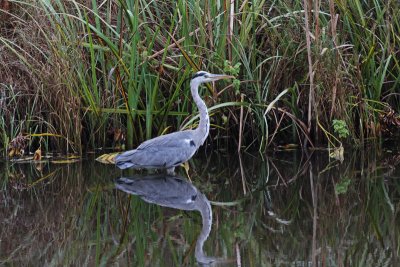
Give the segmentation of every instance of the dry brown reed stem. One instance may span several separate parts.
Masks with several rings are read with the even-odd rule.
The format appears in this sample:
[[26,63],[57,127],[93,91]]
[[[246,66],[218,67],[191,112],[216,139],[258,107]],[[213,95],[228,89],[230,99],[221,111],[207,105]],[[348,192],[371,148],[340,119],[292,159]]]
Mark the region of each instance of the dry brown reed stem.
[[320,25],[319,20],[320,2],[319,0],[314,0],[314,13],[313,11],[314,16],[315,32],[314,31],[315,40],[317,44],[318,46],[319,44],[319,36],[320,34],[319,23]]
[[[240,108],[240,112],[239,129],[239,134],[238,147],[237,151],[239,152],[241,149],[242,142],[243,128],[243,106],[242,104]],[[241,103],[243,103],[244,99],[244,94],[241,94]]]
[[241,155],[242,154],[238,153],[239,159],[239,163],[241,176],[242,184],[243,194],[246,195],[247,195],[246,182],[245,170],[244,169],[242,160]]
[[207,18],[210,23],[207,23],[207,26],[209,38],[208,38],[210,45],[211,49],[214,50],[214,46],[213,31],[213,26],[211,22],[212,21],[211,16],[211,12],[210,8],[209,1],[206,2],[207,8],[206,6],[207,14]]
[[[336,28],[338,19],[338,15],[335,12],[334,4],[334,0],[330,0],[329,3],[329,7],[331,19],[330,23],[331,25],[331,29],[332,39],[335,47],[337,47],[337,37]],[[335,105],[337,94],[337,87],[339,79],[339,70],[336,70],[334,84],[332,88],[332,104],[330,112],[330,119],[332,119],[335,111]],[[340,51],[336,50],[336,58],[338,62],[339,60],[339,52]]]
[[232,38],[233,34],[234,18],[234,10],[235,4],[234,6],[235,1],[233,0],[231,0],[230,3],[229,21],[228,36],[228,57],[231,62],[232,60]]
[[304,5],[305,13],[304,11],[305,17],[306,37],[307,53],[309,72],[310,89],[309,89],[308,110],[308,133],[312,132],[311,131],[312,122],[311,122],[313,114],[314,96],[314,76],[312,59],[311,50],[311,38],[310,34],[309,17],[309,13],[310,11],[308,5],[308,0],[303,0]]

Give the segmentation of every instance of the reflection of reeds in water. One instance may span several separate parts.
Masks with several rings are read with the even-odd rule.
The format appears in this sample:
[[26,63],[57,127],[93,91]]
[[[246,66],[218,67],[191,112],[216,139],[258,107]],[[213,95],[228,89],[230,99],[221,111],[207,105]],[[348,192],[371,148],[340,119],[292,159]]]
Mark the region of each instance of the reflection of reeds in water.
[[[397,163],[395,150],[383,157],[382,151],[368,148],[368,153],[361,151],[346,154],[343,163],[330,160],[327,152],[314,152],[309,158],[295,151],[281,151],[261,162],[254,156],[242,155],[243,173],[237,158],[210,155],[209,162],[200,161],[201,155],[192,162],[193,180],[196,186],[215,203],[213,229],[203,249],[210,254],[236,260],[239,254],[243,266],[249,266],[256,261],[260,265],[271,263],[282,264],[311,261],[314,254],[314,262],[361,266],[377,266],[381,263],[398,263],[399,230],[397,226],[400,194],[397,178],[400,172]],[[51,262],[55,265],[112,264],[150,266],[190,266],[195,264],[194,248],[202,224],[197,213],[185,213],[144,203],[137,198],[114,190],[113,178],[121,175],[119,171],[98,163],[83,162],[63,166],[47,164],[39,172],[29,164],[1,165],[1,172],[6,175],[0,182],[0,224],[0,264],[20,265],[27,262],[37,265]],[[54,175],[30,188],[18,189],[11,186],[17,182],[30,184],[54,171]],[[339,195],[335,188],[348,179],[350,183]],[[243,182],[247,191],[243,193]]]
[[[323,262],[361,266],[373,266],[378,265],[382,262],[398,262],[397,242],[392,238],[399,235],[395,222],[398,217],[398,206],[399,192],[397,188],[394,171],[388,180],[387,170],[393,171],[393,167],[382,163],[388,160],[376,156],[378,155],[370,147],[368,155],[363,151],[356,151],[352,154],[348,154],[345,163],[341,165],[338,161],[330,162],[327,154],[316,153],[309,159],[305,158],[304,163],[294,167],[292,159],[279,157],[269,159],[269,165],[274,162],[274,169],[269,173],[274,179],[249,202],[247,210],[256,205],[253,224],[248,225],[244,224],[245,229],[252,229],[250,235],[258,238],[268,244],[252,242],[256,246],[244,251],[250,254],[247,258],[258,257],[273,260],[279,259],[283,262],[291,262],[301,259],[312,259],[319,264]],[[346,179],[351,180],[346,192],[338,195],[334,189]],[[268,210],[272,210],[282,218],[290,219],[291,224],[285,225],[277,221],[268,214]],[[270,248],[261,255],[254,254],[261,246]],[[387,158],[394,158],[391,154]],[[296,153],[292,153],[293,159]]]

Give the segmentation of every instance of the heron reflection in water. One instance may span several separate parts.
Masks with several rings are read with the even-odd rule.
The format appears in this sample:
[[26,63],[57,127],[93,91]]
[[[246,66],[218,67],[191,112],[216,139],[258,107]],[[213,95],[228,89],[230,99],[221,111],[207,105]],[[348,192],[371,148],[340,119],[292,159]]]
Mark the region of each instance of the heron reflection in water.
[[177,176],[159,174],[157,175],[139,176],[139,175],[127,178],[123,177],[116,179],[115,184],[116,188],[130,194],[136,195],[143,199],[144,201],[162,206],[184,210],[196,210],[201,213],[202,221],[202,228],[196,243],[195,254],[196,260],[202,264],[210,264],[218,260],[216,259],[218,258],[206,256],[203,250],[203,246],[211,231],[212,221],[212,211],[210,203],[206,196],[202,193],[192,184],[185,179]]

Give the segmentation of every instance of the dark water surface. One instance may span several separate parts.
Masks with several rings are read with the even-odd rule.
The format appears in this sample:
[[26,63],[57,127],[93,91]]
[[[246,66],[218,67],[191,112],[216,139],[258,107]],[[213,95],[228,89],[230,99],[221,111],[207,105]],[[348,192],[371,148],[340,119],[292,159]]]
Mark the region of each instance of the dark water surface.
[[193,183],[181,177],[187,177],[183,168],[178,169],[178,177],[139,174],[133,171],[120,171],[113,166],[99,163],[90,158],[71,164],[59,164],[47,162],[41,164],[0,162],[0,266],[197,266],[204,262],[214,262],[212,266],[400,266],[400,203],[400,154],[397,145],[384,149],[364,149],[345,153],[345,159],[342,163],[328,158],[328,151],[313,152],[307,155],[298,151],[281,151],[264,156],[256,154],[229,155],[213,152],[206,157],[199,152],[191,162],[189,172]]

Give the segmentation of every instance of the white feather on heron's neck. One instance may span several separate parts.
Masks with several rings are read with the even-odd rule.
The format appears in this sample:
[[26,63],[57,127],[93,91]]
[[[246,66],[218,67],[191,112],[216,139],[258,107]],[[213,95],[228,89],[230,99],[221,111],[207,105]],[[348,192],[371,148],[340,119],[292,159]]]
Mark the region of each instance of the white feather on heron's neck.
[[197,146],[201,146],[203,144],[207,137],[209,133],[210,124],[209,121],[209,117],[207,107],[205,103],[201,98],[199,95],[198,89],[201,83],[199,79],[192,79],[190,83],[191,93],[194,101],[199,111],[200,115],[200,121],[198,127],[195,129],[198,140],[195,140]]

